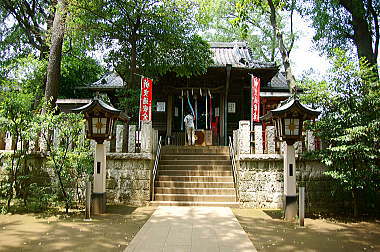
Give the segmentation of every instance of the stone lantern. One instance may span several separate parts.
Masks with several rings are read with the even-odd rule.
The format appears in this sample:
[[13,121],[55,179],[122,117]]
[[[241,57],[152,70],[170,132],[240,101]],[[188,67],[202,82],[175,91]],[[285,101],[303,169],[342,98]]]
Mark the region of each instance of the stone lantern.
[[297,205],[296,182],[295,159],[295,150],[293,145],[295,142],[303,139],[302,132],[303,124],[305,120],[314,120],[320,113],[320,111],[312,109],[300,103],[298,97],[294,96],[283,103],[277,108],[269,112],[260,119],[266,121],[272,121],[275,127],[276,138],[287,143],[284,152],[284,190],[285,200],[284,204],[285,220],[292,220],[297,214]]
[[110,140],[112,135],[113,126],[116,120],[121,119],[119,120],[127,121],[128,117],[121,111],[109,105],[98,99],[93,99],[91,102],[79,108],[73,109],[73,112],[83,113],[86,120],[86,137],[96,141],[96,146],[94,164],[94,181],[92,199],[93,202],[92,207],[92,212],[95,214],[100,214],[105,212],[106,204],[106,152],[105,145],[102,143],[106,140]]

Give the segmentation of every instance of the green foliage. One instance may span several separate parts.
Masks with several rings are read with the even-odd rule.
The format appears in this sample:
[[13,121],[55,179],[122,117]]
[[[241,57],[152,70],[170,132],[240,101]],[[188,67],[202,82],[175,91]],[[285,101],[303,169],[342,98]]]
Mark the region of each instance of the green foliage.
[[345,50],[349,50],[354,44],[347,43],[347,36],[344,35],[344,33],[351,33],[352,29],[349,23],[349,16],[347,12],[345,12],[344,8],[339,5],[338,1],[316,1],[312,0],[310,1],[305,1],[309,3],[303,6],[304,12],[308,14],[312,17],[313,27],[317,30],[314,39],[320,48],[328,52],[332,52],[331,49],[338,47]]
[[101,42],[104,48],[109,48],[106,58],[107,62],[112,65],[125,81],[132,79],[131,72],[139,72],[145,75],[155,77],[174,70],[179,76],[188,76],[203,73],[211,63],[211,54],[207,44],[195,34],[196,23],[191,2],[170,0],[160,1],[147,0],[143,1],[117,0],[107,1],[103,0],[89,1],[76,0],[71,3],[72,22],[70,22],[72,29],[80,28],[84,31],[83,35],[88,41]]
[[128,121],[132,124],[137,124],[139,120],[138,116],[139,114],[140,91],[139,89],[138,89],[124,89],[118,91],[117,95],[119,98],[119,102],[118,107],[123,110],[127,112],[128,116],[130,117],[130,121]]
[[[207,12],[200,17],[204,18],[199,21],[202,22],[204,31],[203,37],[210,41],[223,41],[227,42],[240,41],[247,41],[252,51],[253,55],[257,60],[272,61],[276,61],[280,62],[277,41],[276,37],[270,22],[269,7],[267,1],[245,0],[213,0],[211,8],[202,8],[202,11]],[[278,26],[284,30],[286,18],[288,18],[288,13],[284,12],[279,12],[277,16]],[[289,8],[284,1],[275,3],[279,11],[284,10]],[[285,42],[290,44],[291,36],[295,36],[285,32],[286,37]],[[198,0],[200,6],[206,5],[203,0]]]
[[90,57],[86,56],[86,48],[80,48],[83,46],[79,44],[75,44],[74,47],[69,45],[65,45],[69,50],[67,53],[63,54],[61,66],[61,79],[59,89],[59,97],[62,98],[91,98],[88,93],[88,91],[77,90],[76,88],[81,87],[94,82],[98,80],[104,73],[104,69],[97,61]]
[[[84,128],[84,120],[81,114],[71,114],[62,113],[56,114],[56,111],[46,106],[35,122],[34,128],[39,132],[41,132],[41,136],[46,142],[48,154],[47,159],[47,164],[53,171],[52,175],[56,191],[58,197],[64,204],[67,212],[72,207],[74,198],[77,196],[78,188],[84,186],[83,182],[88,178],[88,174],[91,174],[92,164],[92,156],[90,150],[89,140],[85,139]],[[53,133],[56,141],[50,141]]]
[[320,48],[330,56],[334,54],[334,48],[339,48],[346,51],[356,52],[359,58],[364,57],[372,64],[376,63],[378,54],[379,46],[380,32],[378,23],[378,19],[380,12],[380,1],[364,0],[349,1],[343,0],[339,1],[333,0],[304,0],[299,3],[300,10],[305,14],[311,17],[312,25],[316,32],[313,38],[319,48]]
[[[25,76],[19,77],[19,82],[2,82],[0,93],[0,132],[9,132],[18,148],[2,155],[3,168],[6,175],[5,180],[1,181],[1,197],[6,196],[7,204],[6,210],[10,212],[13,199],[22,200],[27,211],[39,211],[51,206],[57,206],[57,201],[63,202],[67,210],[73,206],[73,202],[81,199],[81,194],[84,190],[84,184],[92,170],[92,157],[88,140],[84,139],[84,122],[81,115],[59,113],[45,106],[41,109],[34,109],[36,91],[32,92],[31,81],[25,72]],[[44,170],[45,164],[36,162],[40,157],[29,150],[28,143],[32,141],[38,142],[39,137],[45,140],[47,147],[47,170]],[[59,128],[59,142],[51,142],[52,133]],[[21,82],[24,77],[25,81]]]
[[0,76],[6,75],[7,66],[14,63],[14,60],[26,57],[30,54],[34,54],[41,59],[46,58],[49,49],[47,43],[47,26],[49,16],[51,1],[16,0],[8,0],[4,1],[0,1]]
[[19,144],[20,148],[15,148],[6,165],[6,170],[8,174],[8,178],[6,182],[7,209],[11,207],[11,202],[14,196],[14,191],[19,192],[19,177],[23,164],[27,159],[27,150],[23,144],[30,139],[33,134],[30,125],[33,119],[33,113],[31,110],[34,100],[34,94],[27,92],[27,88],[24,88],[18,83],[2,81],[0,88],[0,132],[9,132],[13,137],[14,142],[16,146]]
[[309,125],[314,131],[316,136],[320,138],[326,148],[316,154],[328,168],[326,174],[336,179],[345,189],[353,192],[354,198],[358,191],[375,192],[379,190],[380,178],[380,84],[368,63],[362,60],[359,65],[345,56],[342,51],[336,49],[333,61],[333,67],[328,79],[322,82],[308,83],[303,88],[307,91],[303,101],[317,105],[323,109],[322,117],[313,124]]

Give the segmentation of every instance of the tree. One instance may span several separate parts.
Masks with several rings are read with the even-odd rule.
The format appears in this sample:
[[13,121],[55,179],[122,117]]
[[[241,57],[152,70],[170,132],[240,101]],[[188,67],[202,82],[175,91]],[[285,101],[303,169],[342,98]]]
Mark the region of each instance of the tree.
[[278,52],[276,44],[276,38],[271,27],[269,17],[259,8],[255,8],[254,4],[249,4],[245,2],[242,5],[240,0],[216,0],[212,1],[198,0],[198,4],[200,9],[197,19],[203,30],[202,37],[209,41],[222,41],[229,42],[245,40],[252,50],[253,57],[258,60],[269,61],[274,62],[277,58]]
[[44,1],[26,0],[4,0],[0,2],[0,29],[1,33],[0,40],[0,51],[4,53],[5,58],[8,59],[13,56],[22,52],[26,52],[28,53],[34,50],[38,52],[40,59],[47,58],[49,49],[47,38],[47,30],[50,29],[53,22],[54,13],[52,13],[50,8],[53,2],[49,0]]
[[310,126],[317,136],[321,139],[326,148],[315,154],[326,165],[328,170],[326,174],[337,180],[344,188],[352,193],[353,201],[354,215],[358,216],[358,198],[361,193],[373,193],[380,189],[380,118],[380,83],[374,72],[374,66],[367,63],[365,59],[360,60],[360,65],[348,57],[340,50],[335,50],[336,54],[333,59],[333,68],[327,80],[318,83],[310,82],[303,86],[305,92],[303,96],[304,102],[313,104],[322,108],[323,112],[320,119]]
[[[47,160],[48,168],[52,169],[51,176],[54,182],[53,188],[58,189],[58,197],[65,204],[66,214],[72,206],[73,200],[77,192],[77,188],[81,182],[84,182],[91,173],[92,165],[92,156],[89,150],[90,148],[89,140],[85,140],[84,129],[84,123],[83,116],[79,114],[69,113],[62,113],[56,114],[56,110],[51,108],[49,103],[44,109],[44,113],[39,113],[33,127],[37,132],[41,132],[41,136],[46,144],[48,153]],[[55,141],[49,139],[54,131]]]
[[64,45],[64,48],[69,48],[62,54],[61,71],[61,76],[58,95],[59,98],[89,98],[89,94],[87,90],[77,89],[78,87],[82,87],[88,84],[97,81],[103,75],[105,71],[103,67],[95,60],[87,55],[88,49],[79,45],[80,44],[76,44],[71,47],[68,45]]
[[62,49],[64,38],[65,28],[66,4],[66,0],[57,0],[57,3],[55,7],[55,14],[51,34],[51,42],[49,58],[47,72],[47,78],[45,90],[45,99],[51,101],[52,105],[54,105],[58,95],[60,79],[61,71],[61,67]]
[[129,88],[135,88],[137,84],[135,73],[145,74],[153,77],[162,75],[171,70],[181,76],[187,76],[204,73],[211,62],[211,54],[208,44],[195,34],[195,24],[193,16],[191,3],[172,0],[167,1],[147,0],[138,0],[86,1],[78,0],[73,2],[70,12],[73,16],[73,26],[86,32],[85,36],[91,41],[102,41],[108,49],[107,60],[127,83]]
[[[364,58],[372,65],[377,65],[377,61],[379,48],[380,35],[379,24],[380,2],[371,0],[330,0],[326,1],[318,0],[307,0],[303,6],[309,6],[301,8],[311,17],[313,22],[313,26],[316,30],[316,34],[314,38],[318,46],[331,55],[334,48],[340,48],[346,50],[350,50],[355,46],[358,59]],[[378,75],[376,69],[375,73]]]
[[[251,0],[239,0],[237,6],[236,10],[239,17],[237,21],[241,23],[247,22],[248,18],[254,19],[254,17],[250,17],[250,14],[246,12],[247,8],[259,8],[264,13],[269,16],[270,24],[272,28],[276,41],[275,43],[281,55],[282,63],[284,67],[286,80],[289,87],[291,93],[294,93],[296,90],[296,81],[291,69],[290,56],[291,50],[293,49],[295,38],[293,31],[293,14],[295,10],[295,0],[284,1],[282,0],[269,0],[265,1]],[[284,34],[283,30],[282,30],[278,20],[279,16],[278,12],[285,10],[289,11],[290,25],[290,34],[288,40],[290,41],[285,41]],[[243,29],[247,29],[245,25],[242,25]]]
[[[35,104],[37,104],[46,92],[46,97],[53,96],[55,101],[61,91],[63,98],[70,94],[74,96],[74,87],[84,85],[98,79],[103,70],[96,61],[87,56],[87,52],[91,50],[87,43],[80,39],[76,35],[74,30],[67,31],[65,23],[67,23],[66,6],[70,2],[64,1],[49,0],[45,1],[23,0],[18,1],[12,0],[0,1],[0,78],[5,79],[10,79],[14,78],[14,73],[15,63],[22,59],[31,59],[31,55],[34,55],[34,59],[39,59],[41,63],[46,61],[47,68],[41,81],[34,84],[43,89],[41,95],[38,91]],[[59,72],[63,66],[63,73]]]
[[[291,41],[288,49],[285,44],[284,39],[283,32],[279,28],[277,24],[277,9],[281,9],[282,5],[281,1],[277,2],[277,6],[273,0],[267,0],[270,10],[270,17],[271,23],[273,30],[276,35],[278,41],[279,47],[280,52],[282,57],[282,62],[285,69],[285,77],[291,93],[294,93],[296,89],[296,81],[291,69],[290,58],[289,56],[294,44],[294,36],[291,36]],[[293,34],[293,15],[295,0],[291,0],[290,9],[291,30],[291,34]]]
[[13,138],[14,145],[19,147],[14,149],[12,154],[8,156],[9,163],[5,166],[9,174],[7,184],[7,209],[9,210],[11,206],[11,203],[14,197],[14,192],[18,191],[20,180],[19,178],[20,174],[20,170],[27,156],[27,148],[25,144],[31,137],[31,132],[30,125],[33,118],[33,114],[31,110],[34,100],[33,94],[21,89],[17,83],[2,82],[0,86],[0,132],[8,132]]

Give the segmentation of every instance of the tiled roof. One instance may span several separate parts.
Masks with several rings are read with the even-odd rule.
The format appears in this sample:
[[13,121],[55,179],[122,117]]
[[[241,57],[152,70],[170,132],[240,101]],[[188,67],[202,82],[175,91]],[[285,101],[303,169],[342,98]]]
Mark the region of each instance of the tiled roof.
[[[271,62],[264,62],[253,60],[251,51],[245,42],[209,42],[212,53],[213,51],[214,67],[224,67],[228,64],[235,68],[258,69],[268,68],[272,69],[276,67],[275,63]],[[95,82],[88,85],[85,89],[115,89],[124,87],[124,83],[122,79],[116,72],[110,72],[105,74],[102,78]]]
[[260,68],[274,68],[276,67],[275,63],[271,62],[262,62],[255,60],[253,60],[251,50],[245,42],[210,42],[211,51],[213,52],[214,66],[218,67],[225,66],[229,64],[236,68],[251,68],[255,69]]
[[288,89],[288,85],[286,79],[283,72],[278,72],[271,80],[268,84],[269,87],[277,89]]
[[120,88],[124,87],[124,82],[123,80],[117,73],[113,72],[108,72],[100,79],[97,81],[88,85],[88,88],[93,89],[107,89],[112,88],[112,89],[116,88]]

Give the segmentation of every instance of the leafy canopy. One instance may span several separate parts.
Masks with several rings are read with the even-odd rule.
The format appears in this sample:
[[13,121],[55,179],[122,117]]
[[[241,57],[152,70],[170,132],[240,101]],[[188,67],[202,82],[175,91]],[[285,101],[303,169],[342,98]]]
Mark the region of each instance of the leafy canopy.
[[327,79],[321,82],[309,82],[303,86],[306,94],[303,96],[304,102],[313,103],[323,109],[322,117],[311,127],[327,148],[316,154],[328,168],[327,174],[336,179],[348,190],[355,192],[362,190],[367,191],[379,191],[380,171],[380,83],[373,71],[373,67],[363,60],[360,61],[360,65],[348,57],[340,50],[335,50],[332,69]]
[[94,42],[102,44],[102,48],[107,49],[106,60],[110,65],[114,67],[124,80],[130,80],[132,71],[155,77],[170,71],[176,72],[180,76],[189,76],[204,73],[211,62],[211,55],[208,44],[197,35],[194,9],[191,2],[186,1],[164,0],[160,1],[154,0],[138,0],[134,1],[128,0],[93,0],[89,1],[73,0],[71,12],[73,16],[71,25],[84,31],[83,36]]

